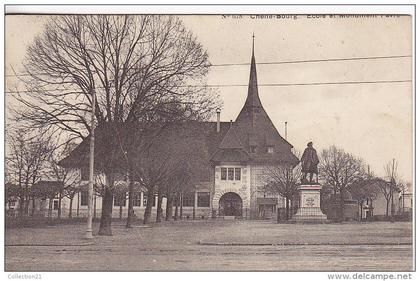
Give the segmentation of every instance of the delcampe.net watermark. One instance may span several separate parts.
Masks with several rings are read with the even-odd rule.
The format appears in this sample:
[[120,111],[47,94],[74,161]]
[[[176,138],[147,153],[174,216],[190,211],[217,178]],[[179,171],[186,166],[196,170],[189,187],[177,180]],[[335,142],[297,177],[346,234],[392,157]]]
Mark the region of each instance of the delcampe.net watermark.
[[333,274],[328,274],[328,279],[331,280],[385,280],[409,280],[413,279],[412,273],[355,273],[351,274],[347,273],[335,273]]

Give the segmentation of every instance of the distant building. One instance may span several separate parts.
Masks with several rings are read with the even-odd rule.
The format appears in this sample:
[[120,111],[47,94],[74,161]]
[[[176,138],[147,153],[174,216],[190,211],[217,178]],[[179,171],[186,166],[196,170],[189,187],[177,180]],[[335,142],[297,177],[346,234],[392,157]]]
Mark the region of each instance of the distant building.
[[363,211],[362,216],[363,219],[368,219],[370,218],[380,220],[386,219],[387,213],[389,218],[392,214],[392,205],[394,205],[394,215],[399,217],[403,215],[409,217],[412,215],[413,206],[412,193],[412,185],[409,183],[405,189],[401,190],[395,190],[388,203],[384,195],[381,191],[378,192],[375,198],[365,200],[363,207]]
[[413,208],[413,191],[412,184],[408,183],[406,188],[405,188],[399,192],[398,201],[398,213],[402,215],[407,215],[412,216]]
[[387,206],[387,202],[384,196],[381,192],[378,193],[376,197],[371,200],[373,202],[367,202],[366,206],[370,205],[370,203],[373,208],[372,213],[373,218],[380,219],[384,219],[386,216],[387,212],[387,208],[388,208],[388,216],[391,216],[392,204],[394,204],[394,214],[398,214],[398,202],[399,192],[395,190],[394,195],[394,201],[390,200],[388,206]]
[[[267,166],[280,165],[294,166],[300,162],[292,152],[293,146],[280,135],[264,109],[260,100],[258,90],[256,64],[253,47],[251,63],[247,99],[235,122],[220,122],[219,115],[216,122],[185,123],[179,130],[201,142],[202,151],[197,151],[207,163],[209,172],[203,174],[201,178],[196,184],[197,190],[186,196],[183,200],[183,216],[192,217],[193,209],[197,217],[209,217],[213,214],[221,216],[232,216],[244,218],[263,219],[276,217],[277,208],[284,208],[284,199],[278,196],[264,193],[262,189],[265,184],[265,173]],[[65,166],[79,172],[82,180],[87,180],[87,169],[88,142],[84,141],[65,159],[61,163]],[[142,218],[146,196],[142,191],[137,197],[134,209],[137,216]],[[76,204],[80,214],[86,214],[87,197],[86,193],[81,193]],[[114,201],[114,209],[123,209],[123,217],[127,214],[126,209],[128,205],[126,198],[119,200],[115,196]],[[101,203],[100,197],[96,197],[96,207],[98,216],[100,215]],[[120,212],[113,210],[113,217],[118,216]],[[164,199],[163,210],[166,203]]]

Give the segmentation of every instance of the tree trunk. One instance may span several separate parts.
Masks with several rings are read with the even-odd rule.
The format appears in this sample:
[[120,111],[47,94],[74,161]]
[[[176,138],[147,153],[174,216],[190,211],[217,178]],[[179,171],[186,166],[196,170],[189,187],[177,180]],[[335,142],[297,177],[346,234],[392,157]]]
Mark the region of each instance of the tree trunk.
[[36,196],[32,195],[32,207],[31,216],[33,217],[35,213],[35,197]]
[[373,219],[373,205],[372,198],[370,198],[369,203],[369,221],[372,221]]
[[168,194],[167,198],[166,211],[166,216],[165,220],[168,221],[172,219],[172,196]]
[[293,198],[293,194],[290,199],[290,219],[294,214],[294,209]]
[[133,172],[130,168],[128,178],[129,176],[129,181],[128,200],[128,211],[126,224],[126,228],[131,228],[132,218],[133,220],[134,214],[133,203],[134,187]]
[[289,201],[290,201],[288,197],[286,197],[286,220],[289,220],[290,217],[289,212]]
[[19,199],[19,215],[21,218],[24,214],[24,198],[22,195]]
[[390,200],[388,200],[390,199],[386,200],[386,217],[388,220],[389,216],[389,204]]
[[71,218],[72,218],[72,210],[74,195],[70,197],[69,200],[70,200],[69,205],[69,212],[68,217]]
[[94,192],[94,197],[93,206],[94,204],[93,209],[93,219],[95,220],[97,215],[96,208],[96,195]]
[[194,191],[193,202],[193,220],[195,220],[196,214],[196,202],[195,197],[196,193]]
[[183,196],[181,193],[180,198],[180,220],[184,219],[183,218]]
[[175,209],[174,220],[177,221],[178,219],[178,213],[179,201],[179,197],[177,197],[179,196],[175,197]]
[[80,192],[78,192],[77,195],[77,208],[76,212],[77,218],[79,217],[79,213],[80,199]]
[[30,200],[29,199],[29,195],[26,195],[25,198],[25,205],[24,203],[25,207],[25,215],[29,215],[29,204]]
[[122,201],[120,202],[119,211],[119,219],[121,220],[122,219],[122,215],[123,211]]
[[49,206],[48,213],[48,217],[51,221],[52,218],[52,214],[53,202],[54,199],[53,198],[49,198]]
[[146,208],[144,214],[143,224],[145,224],[149,223],[151,215],[152,208],[154,199],[154,187],[149,187],[148,190],[147,197],[147,201]]
[[162,205],[163,195],[161,191],[162,190],[158,190],[158,194],[157,211],[156,222],[161,222],[162,212],[163,214]]
[[62,198],[62,194],[60,191],[59,195],[58,208],[58,213],[57,218],[60,219],[61,219],[61,204]]
[[343,222],[344,220],[344,192],[342,188],[340,191],[340,200],[339,217],[339,222]]
[[98,235],[107,236],[112,236],[112,230],[111,226],[112,220],[112,212],[113,196],[112,191],[110,187],[105,187],[105,190],[104,195],[102,201],[102,210],[101,214],[100,225]]

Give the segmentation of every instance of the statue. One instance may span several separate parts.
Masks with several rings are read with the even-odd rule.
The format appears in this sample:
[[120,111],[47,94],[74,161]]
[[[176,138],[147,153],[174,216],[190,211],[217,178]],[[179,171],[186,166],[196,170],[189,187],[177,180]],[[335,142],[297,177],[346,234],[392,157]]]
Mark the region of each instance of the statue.
[[302,171],[302,183],[306,183],[307,181],[307,175],[309,172],[310,176],[309,183],[313,183],[313,174],[317,174],[316,183],[318,180],[318,171],[317,166],[319,162],[319,161],[316,150],[313,147],[313,143],[309,142],[306,149],[305,149],[301,159]]

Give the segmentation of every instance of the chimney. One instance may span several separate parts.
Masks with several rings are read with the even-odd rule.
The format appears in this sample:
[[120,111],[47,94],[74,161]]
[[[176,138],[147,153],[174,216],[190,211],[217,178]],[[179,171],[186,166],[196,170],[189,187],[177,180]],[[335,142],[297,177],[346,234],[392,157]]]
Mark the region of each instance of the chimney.
[[216,131],[219,132],[220,132],[220,117],[221,109],[219,108],[216,109],[217,119],[217,124]]
[[285,139],[287,142],[287,120],[285,123]]

